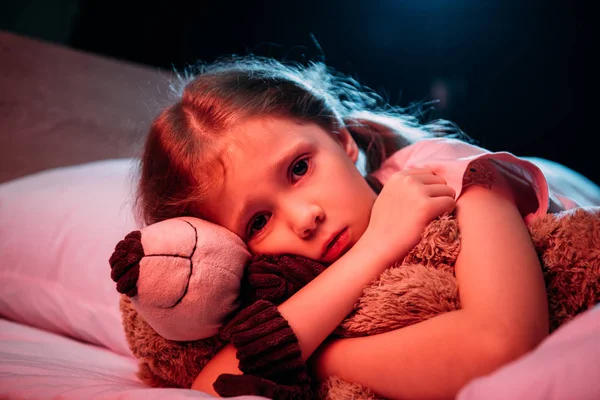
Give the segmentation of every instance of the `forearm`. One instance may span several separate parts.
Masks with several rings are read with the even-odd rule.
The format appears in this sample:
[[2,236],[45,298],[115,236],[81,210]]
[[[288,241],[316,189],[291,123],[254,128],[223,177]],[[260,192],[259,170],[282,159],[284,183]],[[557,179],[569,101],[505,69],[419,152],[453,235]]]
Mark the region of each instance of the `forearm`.
[[[352,310],[355,303],[362,294],[364,287],[378,277],[383,270],[390,266],[392,261],[375,257],[372,248],[367,248],[359,243],[344,256],[330,266],[316,278],[280,306],[279,310],[282,315],[289,323],[298,339],[304,359],[308,359],[315,350],[333,331]],[[407,254],[410,249],[405,245],[406,249],[400,249],[399,254]]]
[[[278,311],[286,319],[293,330],[301,349],[303,358],[307,360],[315,350],[333,331],[352,310],[355,303],[362,294],[363,288],[379,276],[382,271],[390,265],[392,261],[387,259],[374,257],[372,248],[358,242],[355,246],[307,285],[278,307]],[[243,374],[238,367],[235,348],[230,343],[212,358],[197,377],[192,388],[211,394],[215,394],[212,384],[220,374],[226,373],[235,374]],[[409,246],[398,246],[398,254],[402,257],[410,251]]]
[[421,323],[387,333],[359,338],[335,340],[324,345],[315,355],[315,363],[318,377],[322,380],[331,375],[335,375],[346,381],[363,384],[385,398],[436,399],[451,399],[471,379],[489,373],[503,364],[523,354],[522,346],[511,346],[501,335],[464,310],[460,310],[441,315]]

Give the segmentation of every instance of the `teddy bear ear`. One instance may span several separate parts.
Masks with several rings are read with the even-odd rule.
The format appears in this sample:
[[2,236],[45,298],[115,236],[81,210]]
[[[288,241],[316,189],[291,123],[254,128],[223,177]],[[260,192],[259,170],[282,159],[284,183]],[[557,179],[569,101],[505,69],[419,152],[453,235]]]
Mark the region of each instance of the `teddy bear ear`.
[[140,262],[144,255],[144,250],[141,241],[141,232],[137,230],[130,233],[116,245],[115,249],[109,260],[111,268],[111,279],[117,283],[117,292],[125,294],[129,297],[133,297],[137,295],[137,283],[139,276]]

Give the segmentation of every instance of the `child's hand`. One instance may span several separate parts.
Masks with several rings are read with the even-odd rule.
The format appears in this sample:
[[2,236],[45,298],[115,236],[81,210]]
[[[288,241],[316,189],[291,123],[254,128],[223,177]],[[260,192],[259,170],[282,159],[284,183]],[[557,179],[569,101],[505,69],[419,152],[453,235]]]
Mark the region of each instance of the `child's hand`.
[[433,219],[445,213],[452,212],[455,206],[455,190],[447,185],[445,179],[436,175],[429,169],[409,169],[395,173],[384,186],[373,207],[368,228],[361,239],[370,241],[370,245],[389,265],[403,257],[418,243],[425,228]]

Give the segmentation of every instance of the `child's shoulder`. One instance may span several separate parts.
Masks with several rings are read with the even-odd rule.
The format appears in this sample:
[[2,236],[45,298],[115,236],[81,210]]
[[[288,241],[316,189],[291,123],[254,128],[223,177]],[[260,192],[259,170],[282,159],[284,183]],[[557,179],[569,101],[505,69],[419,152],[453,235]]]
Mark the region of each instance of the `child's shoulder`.
[[399,170],[419,164],[436,160],[441,161],[449,161],[475,157],[481,155],[490,153],[489,151],[475,145],[450,137],[434,137],[421,139],[399,150],[387,159],[382,165],[382,169],[388,169]]
[[424,157],[433,156],[442,159],[459,158],[489,153],[489,151],[480,147],[452,137],[437,137],[433,138],[424,138],[399,151],[400,152],[404,151],[412,157]]

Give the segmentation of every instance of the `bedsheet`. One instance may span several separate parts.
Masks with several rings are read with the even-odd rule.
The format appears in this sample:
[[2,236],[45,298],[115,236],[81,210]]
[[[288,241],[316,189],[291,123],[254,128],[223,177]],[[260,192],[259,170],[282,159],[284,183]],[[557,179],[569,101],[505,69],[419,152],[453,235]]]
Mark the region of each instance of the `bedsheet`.
[[531,352],[499,369],[491,374],[474,380],[467,384],[458,395],[456,400],[600,400],[600,304],[595,307],[581,314],[558,329]]
[[[215,397],[199,392],[183,389],[162,389],[150,388],[139,381],[136,376],[136,359],[121,355],[104,348],[82,343],[66,337],[0,318],[0,399],[21,400],[95,400],[214,399]],[[600,305],[582,314],[552,334],[535,350],[489,375],[472,381],[457,395],[457,400],[572,400],[596,400],[600,398]],[[240,396],[233,399],[245,400],[264,399],[256,396]]]
[[[215,397],[201,392],[184,389],[162,389],[150,388],[139,381],[135,375],[136,369],[136,359],[120,355],[104,348],[82,343],[69,338],[0,318],[0,399],[21,400],[110,400],[197,399],[215,399]],[[240,396],[233,399],[246,400],[257,400],[265,398],[254,396]]]

